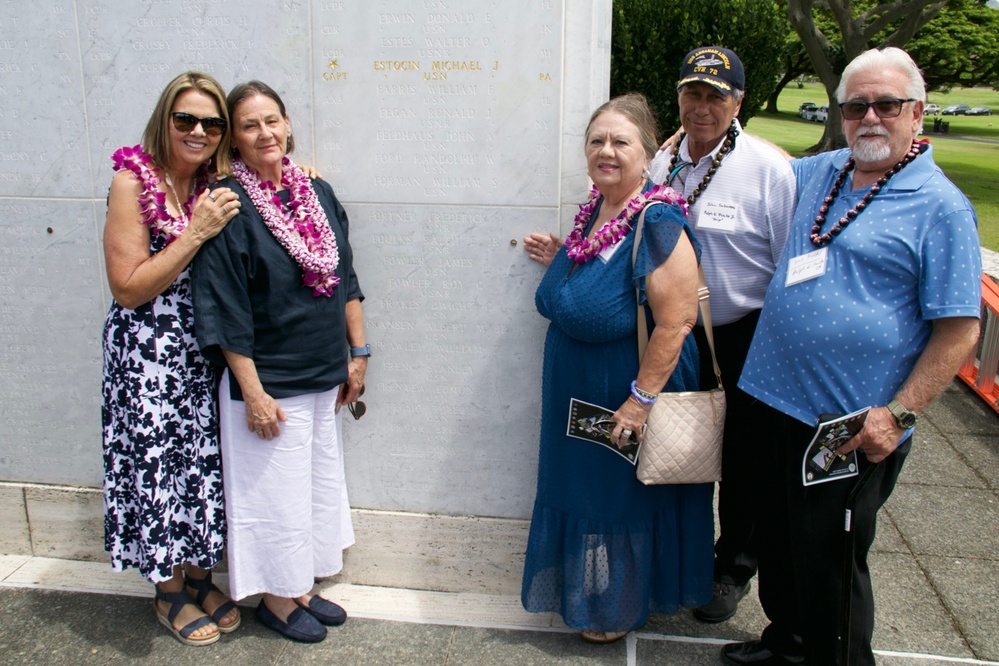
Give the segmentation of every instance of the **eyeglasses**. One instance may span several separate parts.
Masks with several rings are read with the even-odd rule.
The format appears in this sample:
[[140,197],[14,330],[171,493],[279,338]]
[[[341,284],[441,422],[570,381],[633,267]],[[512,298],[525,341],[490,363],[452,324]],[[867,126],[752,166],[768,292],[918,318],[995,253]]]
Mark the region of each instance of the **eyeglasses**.
[[199,118],[191,114],[183,112],[173,112],[171,115],[174,127],[181,132],[190,132],[200,123],[205,133],[210,136],[219,136],[227,129],[227,122],[223,118],[213,117]]
[[913,98],[902,99],[897,98],[895,99],[886,99],[869,102],[851,101],[839,104],[843,118],[847,120],[859,120],[864,118],[867,114],[868,109],[873,107],[876,114],[879,118],[890,118],[899,117],[904,103],[918,101]]
[[[362,401],[359,400],[355,402],[347,404],[348,410],[356,421],[359,419],[366,413],[366,404]],[[359,392],[359,397],[363,395],[365,387],[363,384]]]

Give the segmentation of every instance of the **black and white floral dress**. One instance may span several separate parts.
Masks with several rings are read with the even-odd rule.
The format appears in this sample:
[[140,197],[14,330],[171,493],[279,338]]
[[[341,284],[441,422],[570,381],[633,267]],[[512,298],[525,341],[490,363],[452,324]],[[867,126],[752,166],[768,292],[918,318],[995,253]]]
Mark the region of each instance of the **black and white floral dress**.
[[[201,568],[210,568],[221,560],[225,531],[221,459],[219,450],[215,371],[199,352],[194,335],[189,270],[185,269],[168,289],[149,302],[132,310],[113,302],[105,321],[103,343],[102,411],[104,451],[105,546],[115,570],[137,567],[146,579],[155,583],[172,578],[174,565],[189,563]],[[165,237],[151,227],[151,253],[158,252],[168,245]]]

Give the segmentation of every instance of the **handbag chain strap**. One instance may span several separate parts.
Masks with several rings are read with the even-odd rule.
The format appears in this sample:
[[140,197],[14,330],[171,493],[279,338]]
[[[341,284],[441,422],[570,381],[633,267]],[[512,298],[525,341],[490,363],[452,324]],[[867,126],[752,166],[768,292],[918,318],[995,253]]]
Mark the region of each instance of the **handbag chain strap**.
[[[703,270],[699,263],[698,268],[699,285],[698,290],[699,309],[705,333],[711,353],[714,371],[718,387],[723,388],[720,369],[716,356],[710,310],[709,293]],[[645,308],[640,301],[640,292],[636,285],[636,298],[638,314],[638,342],[639,364],[643,360],[649,339],[648,325],[646,318]],[[644,224],[645,214],[648,208],[661,202],[653,202],[641,210],[635,230],[635,236],[633,248],[632,265],[634,269]]]

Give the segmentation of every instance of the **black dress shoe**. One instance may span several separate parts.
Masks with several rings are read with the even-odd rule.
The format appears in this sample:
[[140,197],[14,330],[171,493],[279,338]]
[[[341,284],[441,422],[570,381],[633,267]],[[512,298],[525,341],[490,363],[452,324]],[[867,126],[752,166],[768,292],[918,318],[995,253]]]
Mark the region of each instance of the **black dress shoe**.
[[723,663],[735,666],[779,666],[792,665],[799,666],[804,664],[803,658],[797,657],[787,657],[773,653],[758,640],[748,642],[727,644],[722,648],[721,655]]
[[725,583],[716,581],[713,585],[713,596],[711,601],[693,610],[694,617],[701,622],[710,623],[718,623],[729,619],[734,616],[737,611],[739,602],[750,591],[750,582],[740,585]]

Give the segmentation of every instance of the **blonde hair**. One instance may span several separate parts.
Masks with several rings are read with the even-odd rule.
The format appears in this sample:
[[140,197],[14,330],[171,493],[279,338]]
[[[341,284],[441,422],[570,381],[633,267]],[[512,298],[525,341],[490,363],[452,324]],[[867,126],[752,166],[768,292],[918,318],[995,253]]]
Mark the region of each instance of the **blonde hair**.
[[231,132],[231,125],[225,101],[225,93],[220,84],[210,75],[196,71],[188,71],[174,78],[162,92],[143,133],[142,144],[157,165],[164,167],[170,167],[173,157],[169,137],[169,128],[173,106],[180,95],[189,90],[196,90],[212,98],[217,105],[219,117],[225,119],[227,126],[222,139],[208,162],[209,173],[226,173],[229,169],[229,155],[219,150],[227,137]]

